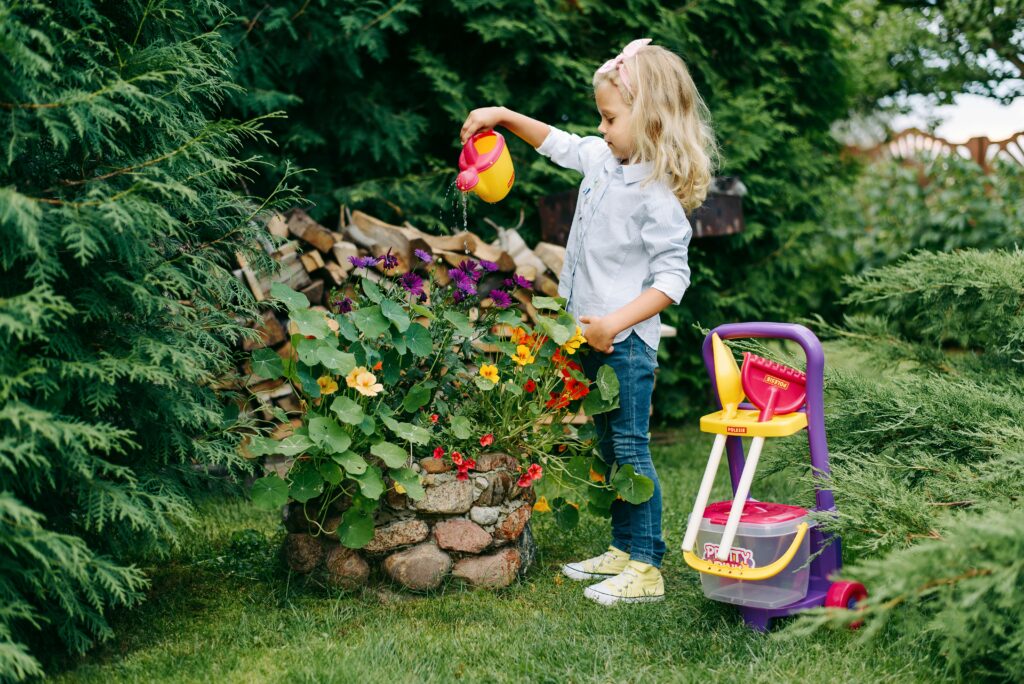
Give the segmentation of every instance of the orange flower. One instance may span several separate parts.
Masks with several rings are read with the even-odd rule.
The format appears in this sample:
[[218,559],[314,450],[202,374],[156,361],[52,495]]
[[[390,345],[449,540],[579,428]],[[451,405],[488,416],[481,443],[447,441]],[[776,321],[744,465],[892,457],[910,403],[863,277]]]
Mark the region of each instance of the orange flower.
[[382,369],[382,361],[378,361],[372,368],[373,371],[378,371]]
[[590,470],[589,477],[592,482],[600,483],[605,482],[605,477],[600,473],[591,468]]
[[546,513],[550,513],[551,509],[546,497],[542,496],[538,498],[533,507],[534,512]]

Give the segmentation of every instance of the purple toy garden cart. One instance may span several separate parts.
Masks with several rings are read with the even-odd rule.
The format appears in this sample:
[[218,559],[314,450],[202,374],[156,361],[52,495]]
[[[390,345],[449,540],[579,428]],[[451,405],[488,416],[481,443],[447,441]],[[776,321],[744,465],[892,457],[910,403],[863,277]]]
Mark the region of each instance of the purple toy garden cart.
[[[760,631],[768,630],[771,620],[817,606],[852,607],[867,594],[861,583],[831,580],[842,566],[840,538],[820,532],[804,508],[749,499],[750,485],[765,437],[783,437],[807,430],[811,464],[818,482],[814,511],[835,511],[834,495],[825,486],[830,470],[824,420],[823,382],[824,354],[818,338],[802,325],[767,322],[725,324],[714,329],[704,340],[703,357],[722,410],[701,418],[701,430],[718,434],[683,542],[685,562],[699,571],[706,596],[739,606],[747,625]],[[735,359],[723,341],[738,338],[768,338],[794,341],[802,347],[806,360],[806,374],[747,354],[742,381]],[[706,503],[723,450],[727,452],[734,500],[710,504]],[[798,396],[784,415],[772,415],[776,393]],[[759,389],[750,384],[747,362],[760,363]],[[745,454],[741,437],[754,437],[749,453]],[[765,387],[773,394],[767,411],[763,399]]]

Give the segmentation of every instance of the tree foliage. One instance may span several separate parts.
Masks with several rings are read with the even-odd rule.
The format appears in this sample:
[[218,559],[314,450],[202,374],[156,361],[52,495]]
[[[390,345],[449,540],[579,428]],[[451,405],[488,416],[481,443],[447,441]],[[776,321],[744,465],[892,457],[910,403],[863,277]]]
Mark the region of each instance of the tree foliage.
[[[191,517],[190,494],[201,478],[192,465],[244,468],[227,429],[232,423],[210,382],[232,366],[232,344],[242,333],[239,317],[255,314],[251,297],[231,274],[234,253],[256,235],[259,215],[270,203],[228,191],[253,173],[256,157],[236,157],[241,146],[266,139],[262,121],[239,123],[209,116],[232,89],[227,69],[231,55],[213,27],[205,28],[192,17],[193,3],[99,3],[83,0],[62,3],[0,2],[0,138],[4,140],[0,176],[0,558],[0,677],[18,679],[41,674],[38,646],[57,637],[69,650],[80,651],[111,634],[107,619],[111,607],[137,604],[148,582],[130,559],[143,551],[165,549]],[[206,13],[217,12],[215,3],[202,3]]]

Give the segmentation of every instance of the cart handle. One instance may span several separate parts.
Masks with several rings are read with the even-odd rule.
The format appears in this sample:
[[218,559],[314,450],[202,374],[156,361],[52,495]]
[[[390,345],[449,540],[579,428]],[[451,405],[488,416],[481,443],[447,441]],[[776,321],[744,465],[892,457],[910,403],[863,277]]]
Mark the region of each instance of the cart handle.
[[787,567],[797,552],[808,529],[808,523],[804,522],[798,526],[793,542],[783,555],[769,565],[758,568],[739,567],[723,565],[699,558],[691,551],[683,551],[684,561],[692,568],[702,573],[710,574],[722,577],[753,581],[765,580],[774,577]]

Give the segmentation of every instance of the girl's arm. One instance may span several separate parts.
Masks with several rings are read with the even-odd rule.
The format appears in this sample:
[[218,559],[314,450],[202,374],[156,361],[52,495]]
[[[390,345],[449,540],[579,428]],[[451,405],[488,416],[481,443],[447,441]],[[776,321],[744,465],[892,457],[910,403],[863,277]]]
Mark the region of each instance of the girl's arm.
[[589,345],[602,352],[609,353],[613,351],[612,341],[618,333],[659,313],[674,302],[669,296],[658,289],[651,287],[640,294],[637,298],[613,312],[603,316],[581,316],[579,321],[587,326],[583,333]]
[[469,138],[480,130],[492,129],[500,124],[536,149],[545,141],[551,126],[504,107],[485,107],[471,111],[462,127],[460,135],[461,144],[465,144]]

